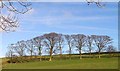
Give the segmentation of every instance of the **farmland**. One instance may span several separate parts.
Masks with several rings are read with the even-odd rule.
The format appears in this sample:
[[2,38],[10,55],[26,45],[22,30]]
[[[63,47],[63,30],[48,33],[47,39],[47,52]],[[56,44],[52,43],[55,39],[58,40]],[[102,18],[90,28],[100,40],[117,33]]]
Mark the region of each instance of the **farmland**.
[[73,55],[72,58],[73,59],[60,59],[56,58],[59,56],[54,56],[52,61],[33,61],[22,63],[8,63],[4,65],[3,64],[3,69],[118,69],[118,57],[110,57],[94,58],[85,58],[85,57],[81,59],[79,59],[79,56],[77,59],[77,55]]

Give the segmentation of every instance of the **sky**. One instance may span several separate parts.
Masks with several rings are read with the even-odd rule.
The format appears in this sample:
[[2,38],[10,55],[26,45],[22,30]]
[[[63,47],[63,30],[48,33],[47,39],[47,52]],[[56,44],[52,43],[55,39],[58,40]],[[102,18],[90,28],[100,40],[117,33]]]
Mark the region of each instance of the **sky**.
[[113,44],[117,49],[118,47],[118,6],[117,2],[107,2],[105,3],[105,7],[101,8],[97,7],[95,4],[87,5],[87,3],[85,2],[32,2],[32,10],[31,10],[25,14],[21,15],[19,15],[20,26],[21,27],[17,28],[16,32],[6,32],[0,33],[0,40],[2,40],[0,43],[0,50],[2,50],[1,54],[0,52],[0,57],[6,56],[5,55],[6,53],[8,48],[7,48],[9,44],[15,43],[18,41],[24,40],[28,40],[33,38],[37,36],[44,35],[42,34],[53,32],[65,34],[77,34],[94,35],[106,35],[110,36],[113,40]]

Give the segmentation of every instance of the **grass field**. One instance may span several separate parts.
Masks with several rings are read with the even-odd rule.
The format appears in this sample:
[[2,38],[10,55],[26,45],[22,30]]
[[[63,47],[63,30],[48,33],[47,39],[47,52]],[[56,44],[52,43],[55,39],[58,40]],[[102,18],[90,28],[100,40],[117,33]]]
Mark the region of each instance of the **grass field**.
[[84,58],[80,60],[81,59],[76,59],[68,60],[70,59],[66,60],[54,60],[50,62],[48,61],[40,61],[32,62],[24,63],[10,64],[5,65],[3,69],[118,69],[118,58],[116,57],[117,58],[113,57],[115,58],[99,58],[101,59],[97,58]]

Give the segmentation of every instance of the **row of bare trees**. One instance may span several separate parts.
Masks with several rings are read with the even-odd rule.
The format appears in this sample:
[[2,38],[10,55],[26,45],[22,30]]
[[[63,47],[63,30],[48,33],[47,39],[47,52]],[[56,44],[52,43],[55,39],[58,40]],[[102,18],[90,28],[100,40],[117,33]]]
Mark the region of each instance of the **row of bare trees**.
[[60,59],[61,57],[62,59],[63,47],[65,52],[66,51],[68,47],[69,49],[69,58],[71,59],[72,50],[73,48],[78,50],[80,57],[81,60],[82,58],[82,50],[83,52],[82,48],[84,48],[88,49],[88,50],[90,54],[90,56],[92,52],[96,50],[92,48],[95,47],[97,47],[99,56],[100,59],[100,55],[102,51],[104,48],[108,48],[109,53],[110,51],[114,51],[114,49],[112,45],[112,41],[111,37],[104,35],[87,35],[81,34],[65,35],[56,33],[52,32],[52,33],[45,34],[41,36],[36,37],[32,39],[26,41],[22,40],[23,41],[19,41],[15,44],[11,44],[9,47],[8,45],[9,51],[7,55],[10,57],[18,56],[22,58],[24,56],[31,56],[31,57],[35,55],[38,56],[42,56],[43,52],[48,52],[50,57],[49,60],[50,62],[52,59],[52,55],[54,54],[58,54],[60,55]]

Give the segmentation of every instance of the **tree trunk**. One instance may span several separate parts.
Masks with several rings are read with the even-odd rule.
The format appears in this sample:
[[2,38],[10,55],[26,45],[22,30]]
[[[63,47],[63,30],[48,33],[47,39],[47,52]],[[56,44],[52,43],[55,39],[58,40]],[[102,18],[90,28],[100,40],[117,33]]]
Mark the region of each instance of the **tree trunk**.
[[79,52],[80,56],[80,59],[82,59],[81,48]]
[[32,49],[31,51],[31,60],[32,58]]
[[38,61],[41,61],[41,46],[39,47],[39,51],[38,55],[40,56],[40,60]]
[[40,58],[39,61],[42,61],[42,58],[41,57],[43,56],[39,55]]
[[52,61],[52,57],[51,55],[49,61]]
[[41,56],[40,59],[39,61],[41,61]]
[[71,49],[70,47],[69,55],[70,61],[71,59]]
[[50,57],[49,61],[52,61],[52,53],[53,47],[51,47],[50,50]]
[[100,56],[100,52],[101,52],[99,49],[99,58],[101,58]]
[[90,57],[91,55],[91,50],[90,52]]
[[90,58],[92,58],[91,52],[91,48],[90,51]]
[[71,61],[71,46],[69,44],[69,57]]
[[60,46],[60,57],[62,60],[62,48]]
[[10,58],[10,63],[14,62],[13,61],[12,59],[14,58],[12,58],[13,56],[11,51]]

